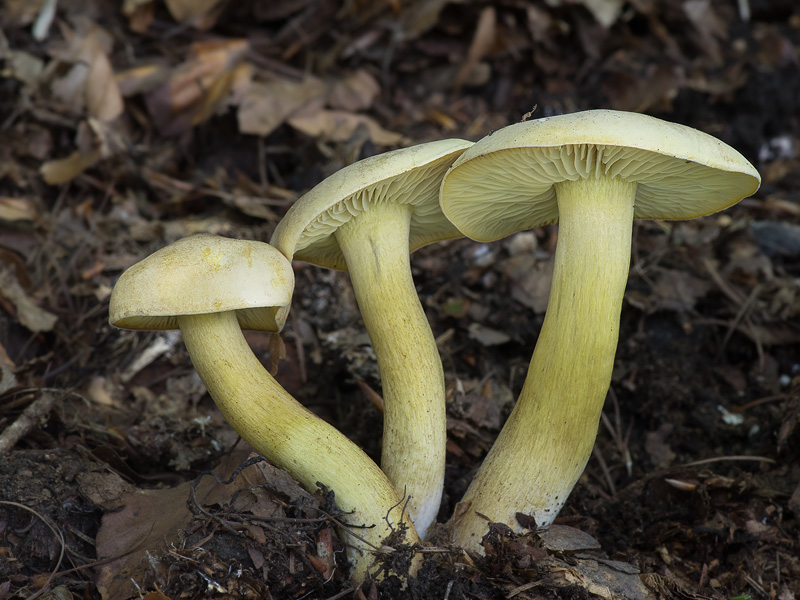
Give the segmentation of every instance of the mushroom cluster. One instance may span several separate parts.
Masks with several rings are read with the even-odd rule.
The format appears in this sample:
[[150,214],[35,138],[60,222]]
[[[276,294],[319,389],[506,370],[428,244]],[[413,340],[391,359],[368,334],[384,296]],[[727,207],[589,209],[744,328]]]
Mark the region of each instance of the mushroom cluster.
[[[180,329],[196,369],[227,421],[254,448],[312,490],[319,481],[334,491],[336,502],[353,524],[365,525],[356,537],[345,530],[355,581],[365,578],[372,564],[372,553],[392,532],[401,531],[409,544],[418,544],[435,521],[443,489],[446,438],[444,376],[441,359],[411,275],[409,253],[425,244],[463,236],[490,242],[524,229],[559,222],[559,233],[552,285],[546,315],[519,399],[462,501],[465,509],[453,527],[453,543],[477,553],[492,521],[521,530],[516,513],[530,514],[539,526],[552,523],[584,468],[592,449],[611,376],[630,258],[633,219],[687,219],[719,211],[756,192],[761,180],[755,168],[735,150],[703,132],[635,113],[599,110],[523,122],[501,129],[474,144],[453,138],[385,153],[352,164],[323,181],[292,205],[276,228],[269,244],[197,234],[160,250],[124,272],[112,292],[110,324],[129,329]],[[298,403],[266,370],[247,345],[242,329],[280,332],[288,313],[294,284],[291,260],[303,260],[328,268],[348,270],[361,314],[378,361],[385,404],[381,468],[341,433]]]

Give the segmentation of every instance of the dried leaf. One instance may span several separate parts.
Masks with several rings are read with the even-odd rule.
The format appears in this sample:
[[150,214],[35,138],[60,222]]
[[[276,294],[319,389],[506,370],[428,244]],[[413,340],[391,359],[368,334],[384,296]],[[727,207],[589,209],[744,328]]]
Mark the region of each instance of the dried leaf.
[[169,76],[169,70],[165,65],[159,64],[149,64],[122,71],[116,75],[116,80],[121,93],[123,97],[129,97],[138,94],[147,93],[166,80]]
[[27,52],[19,50],[8,50],[5,54],[5,67],[3,75],[12,77],[24,83],[26,86],[33,87],[38,84],[44,68],[44,62],[39,58]]
[[682,5],[685,13],[694,27],[697,34],[697,42],[706,54],[717,64],[722,64],[723,60],[719,41],[727,38],[727,23],[717,13],[709,0],[686,0]]
[[145,98],[148,109],[157,127],[166,135],[178,135],[210,116],[226,99],[227,94],[234,86],[238,79],[243,76],[249,81],[249,68],[242,71],[237,70],[249,47],[247,40],[241,39],[233,39],[213,42],[193,44],[188,60],[175,69],[167,80],[147,94]]
[[20,285],[12,273],[4,267],[0,267],[0,294],[13,304],[17,312],[17,319],[22,325],[31,331],[36,332],[51,331],[59,317],[37,306]]
[[470,338],[474,339],[484,346],[492,346],[505,344],[512,339],[507,333],[490,328],[478,323],[471,323],[468,328],[469,336]]
[[224,73],[214,80],[209,88],[198,104],[191,125],[197,125],[208,120],[215,114],[223,112],[228,106],[238,104],[237,95],[240,99],[248,87],[252,74],[251,64],[243,63]]
[[480,61],[489,51],[495,42],[496,34],[496,12],[493,6],[488,6],[483,9],[480,15],[472,41],[465,60],[459,69],[455,79],[454,86],[456,90],[461,89],[465,83],[469,81]]
[[323,98],[326,92],[326,86],[318,79],[310,77],[301,82],[293,82],[285,80],[277,80],[265,83],[253,83],[246,92],[239,107],[238,116],[239,130],[243,133],[263,136],[267,136],[280,126],[290,116],[313,100],[319,100]]
[[36,208],[33,203],[29,200],[21,198],[15,198],[4,196],[0,196],[0,220],[9,221],[35,221],[38,216]]
[[708,281],[695,277],[683,271],[660,269],[653,287],[653,291],[656,297],[655,309],[671,310],[681,312],[692,309],[698,300],[706,295],[712,289],[712,284]]
[[511,257],[501,263],[502,270],[512,283],[511,290],[513,299],[532,309],[538,314],[544,313],[547,307],[552,279],[554,260],[552,256],[549,260],[544,261],[530,254],[521,254]]
[[[135,596],[137,592],[131,579],[141,581],[149,568],[148,560],[143,560],[148,554],[157,555],[166,551],[169,543],[177,542],[179,533],[188,525],[193,517],[186,503],[190,497],[192,482],[186,482],[175,487],[157,490],[136,490],[125,493],[113,501],[123,507],[120,511],[106,513],[96,538],[98,558],[113,559],[99,567],[96,583],[102,598],[106,600]],[[245,489],[258,475],[260,484],[271,483],[258,474],[269,474],[257,465],[246,468],[249,478],[238,477],[229,485],[217,484],[213,477],[206,476],[197,484],[196,495],[198,502],[205,505],[229,501],[235,491]],[[248,450],[236,450],[214,472],[222,480],[226,480],[249,454]],[[281,480],[278,485],[287,485]]]
[[52,160],[45,163],[40,167],[40,173],[45,181],[50,185],[57,185],[70,181],[79,175],[86,169],[95,164],[100,158],[99,152],[94,152],[86,154],[76,151],[66,158]]
[[373,76],[363,69],[359,69],[347,77],[336,82],[331,89],[329,104],[332,108],[352,112],[370,109],[375,98],[380,92],[380,86]]
[[666,467],[672,463],[676,456],[671,447],[666,440],[675,427],[670,423],[663,423],[657,430],[646,433],[644,447],[654,466],[658,469]]
[[624,4],[624,0],[578,0],[578,3],[583,4],[586,8],[600,24],[607,28],[612,26],[616,22],[620,15]]
[[398,133],[384,129],[373,119],[365,115],[348,113],[343,111],[321,109],[316,111],[305,111],[288,119],[288,123],[296,129],[312,137],[335,142],[345,142],[351,139],[360,127],[365,128],[372,142],[380,146],[395,146],[410,143],[409,139]]
[[214,12],[216,7],[221,4],[222,0],[164,0],[172,17],[179,22],[190,24],[201,30],[209,29],[214,23],[216,19]]
[[136,33],[145,33],[154,19],[155,5],[154,0],[124,0],[122,11],[129,19],[128,24],[131,30]]
[[121,94],[117,85],[108,55],[112,45],[111,36],[102,28],[94,23],[81,21],[75,31],[65,30],[68,37],[67,46],[56,53],[56,59],[73,64],[66,75],[52,82],[52,91],[76,113],[82,113],[85,107],[90,117],[103,121],[111,121],[122,113],[124,106]]
[[543,546],[550,550],[560,552],[598,549],[601,547],[598,541],[589,534],[578,529],[563,525],[553,524],[544,529],[537,531],[537,535],[541,538]]
[[427,1],[411,3],[407,8],[403,10],[398,36],[404,40],[412,40],[419,37],[438,24],[440,20],[440,15],[445,6],[451,2],[451,0],[425,0]]

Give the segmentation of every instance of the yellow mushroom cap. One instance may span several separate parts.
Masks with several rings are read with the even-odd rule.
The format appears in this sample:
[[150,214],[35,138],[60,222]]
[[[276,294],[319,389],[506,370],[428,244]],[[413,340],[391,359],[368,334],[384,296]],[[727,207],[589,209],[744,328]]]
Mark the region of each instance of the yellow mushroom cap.
[[493,133],[476,143],[459,157],[445,176],[441,190],[441,204],[444,214],[468,237],[482,241],[496,240],[521,230],[556,222],[558,213],[554,183],[606,175],[637,183],[634,218],[689,219],[719,211],[754,193],[760,185],[760,176],[754,167],[737,151],[714,137],[692,128],[636,113],[608,110],[592,110],[513,124]]
[[346,262],[334,234],[339,227],[360,213],[380,204],[395,202],[414,206],[410,229],[410,251],[431,243],[463,235],[442,214],[438,199],[441,178],[456,158],[473,143],[458,139],[447,139],[395,150],[365,159],[343,168],[321,182],[297,201],[277,225],[270,242],[287,257],[302,260],[325,267],[346,270]]
[[209,234],[199,234],[178,241],[159,250],[128,269],[121,275],[112,293],[109,310],[109,324],[125,329],[148,330],[178,329],[177,316],[235,311],[242,329],[277,331],[282,329],[290,306],[294,285],[294,275],[289,261],[277,250],[266,243],[231,239]]

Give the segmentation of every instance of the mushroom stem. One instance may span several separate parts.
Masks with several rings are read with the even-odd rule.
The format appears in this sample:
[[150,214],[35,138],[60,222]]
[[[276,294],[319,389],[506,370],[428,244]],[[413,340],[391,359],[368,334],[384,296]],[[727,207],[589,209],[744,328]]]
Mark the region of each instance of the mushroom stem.
[[419,535],[424,538],[426,531],[437,515],[443,488],[446,435],[444,378],[442,364],[432,332],[416,291],[409,262],[409,230],[412,206],[393,203],[373,205],[366,211],[339,228],[335,235],[345,257],[358,304],[379,365],[385,408],[381,467],[401,495],[405,493],[410,498],[409,507]]
[[637,184],[603,175],[592,175],[585,179],[555,184],[559,215],[559,229],[552,284],[545,318],[518,402],[462,500],[470,505],[467,512],[456,524],[455,542],[463,547],[481,552],[481,539],[489,528],[483,514],[492,522],[505,523],[518,531],[522,529],[515,517],[517,513],[532,515],[539,526],[549,525],[555,518],[584,469],[592,450],[604,401],[609,387],[617,344],[621,306],[629,268],[634,200]]
[[347,520],[365,543],[346,532],[345,541],[351,545],[350,557],[354,564],[354,580],[362,581],[373,559],[371,552],[380,548],[385,538],[404,524],[406,528],[406,542],[414,543],[419,541],[413,525],[406,514],[399,495],[379,468],[366,454],[337,430],[297,402],[266,370],[252,352],[243,335],[235,313],[231,312],[178,317],[178,322],[194,366],[226,420],[250,445],[277,466],[286,470],[310,490],[315,490],[318,481],[327,485],[334,491],[337,506],[348,514]]

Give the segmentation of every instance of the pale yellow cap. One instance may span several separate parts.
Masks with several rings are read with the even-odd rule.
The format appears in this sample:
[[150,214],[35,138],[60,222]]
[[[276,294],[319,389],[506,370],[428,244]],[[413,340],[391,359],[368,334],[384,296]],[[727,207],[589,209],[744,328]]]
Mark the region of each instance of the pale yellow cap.
[[446,139],[392,151],[361,160],[338,171],[324,180],[295,202],[277,226],[270,242],[288,258],[302,260],[325,267],[346,270],[346,262],[334,234],[339,227],[362,212],[376,205],[393,202],[411,205],[413,209],[410,231],[410,251],[437,241],[455,238],[463,235],[442,214],[438,201],[441,178],[456,158],[473,143],[458,139]]
[[440,201],[444,214],[468,237],[482,241],[496,240],[521,230],[556,222],[558,215],[554,183],[604,175],[618,177],[638,184],[634,208],[634,218],[689,219],[719,211],[754,193],[760,185],[760,176],[754,167],[737,151],[714,137],[697,130],[637,113],[607,110],[592,110],[513,124],[488,135],[462,154],[447,173],[442,184]]
[[277,250],[266,243],[231,239],[209,234],[199,234],[178,241],[159,250],[128,269],[121,275],[112,292],[109,310],[109,324],[125,329],[150,330],[178,329],[177,316],[235,311],[242,329],[277,331],[282,329],[290,306],[294,285],[294,275],[289,261]]

